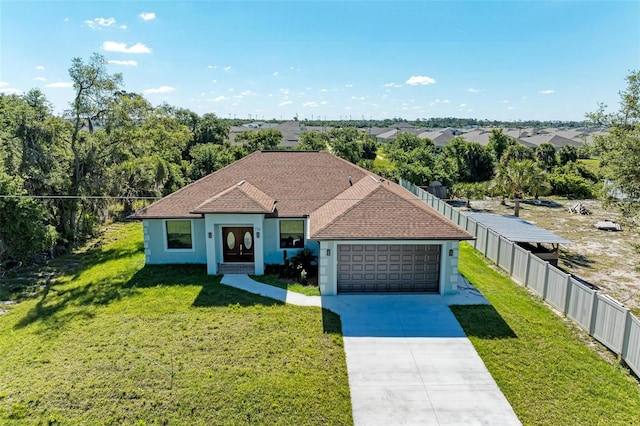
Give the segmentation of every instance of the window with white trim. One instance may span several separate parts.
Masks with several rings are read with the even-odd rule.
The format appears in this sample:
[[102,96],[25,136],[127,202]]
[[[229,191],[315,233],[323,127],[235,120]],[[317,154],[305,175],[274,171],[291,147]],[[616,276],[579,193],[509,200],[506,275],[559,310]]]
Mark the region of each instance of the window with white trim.
[[280,248],[304,248],[304,220],[281,220],[279,224],[280,240]]
[[193,248],[192,230],[191,221],[189,220],[168,220],[165,222],[166,230],[165,228],[166,233],[167,249],[176,249],[189,250]]

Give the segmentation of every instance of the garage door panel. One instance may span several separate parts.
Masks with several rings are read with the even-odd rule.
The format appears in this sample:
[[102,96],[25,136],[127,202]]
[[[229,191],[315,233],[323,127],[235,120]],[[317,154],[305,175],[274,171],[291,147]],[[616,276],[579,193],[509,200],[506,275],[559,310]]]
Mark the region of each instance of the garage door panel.
[[353,292],[439,292],[440,246],[436,245],[360,244],[338,245],[338,293]]

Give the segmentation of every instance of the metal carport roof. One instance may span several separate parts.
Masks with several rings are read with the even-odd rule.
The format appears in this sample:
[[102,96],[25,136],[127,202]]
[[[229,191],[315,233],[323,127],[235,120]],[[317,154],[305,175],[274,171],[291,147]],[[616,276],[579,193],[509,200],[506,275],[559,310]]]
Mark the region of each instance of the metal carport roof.
[[543,243],[562,244],[573,244],[573,242],[563,238],[545,229],[541,228],[522,219],[507,215],[499,215],[487,213],[470,213],[464,212],[465,215],[480,223],[503,236],[507,239],[513,242]]

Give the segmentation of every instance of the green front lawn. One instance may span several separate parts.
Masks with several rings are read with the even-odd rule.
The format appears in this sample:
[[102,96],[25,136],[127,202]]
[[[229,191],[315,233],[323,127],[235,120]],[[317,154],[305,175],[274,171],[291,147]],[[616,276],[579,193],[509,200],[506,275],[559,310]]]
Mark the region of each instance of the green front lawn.
[[291,306],[222,285],[201,266],[144,266],[141,225],[135,223],[110,227],[98,246],[83,254],[69,255],[68,263],[78,262],[74,272],[65,274],[38,296],[8,307],[9,312],[0,315],[0,424],[204,424],[352,424],[350,398],[339,316],[320,309]]
[[489,267],[481,255],[466,243],[461,245],[459,268],[462,274],[486,296],[493,306],[453,306],[453,311],[481,357],[523,424],[542,425],[640,424],[640,386],[629,372],[614,362],[608,361],[589,345],[597,347],[578,327],[554,313],[537,298],[502,274]]

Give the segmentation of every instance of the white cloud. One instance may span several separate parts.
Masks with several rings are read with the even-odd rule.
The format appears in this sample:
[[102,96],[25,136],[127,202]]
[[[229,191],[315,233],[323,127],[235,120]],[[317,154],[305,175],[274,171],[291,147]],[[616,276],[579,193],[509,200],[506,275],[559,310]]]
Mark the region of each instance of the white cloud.
[[351,99],[354,100],[364,100],[365,98],[365,96],[356,97],[358,96],[352,96]]
[[353,84],[345,84],[345,87],[348,88],[352,88],[353,86]]
[[435,84],[436,80],[428,76],[411,76],[406,82],[406,84],[411,85],[424,85]]
[[227,66],[222,69],[227,72],[231,71],[232,67],[231,66]]
[[137,61],[133,60],[108,60],[107,62],[110,64],[118,65],[131,66],[136,66],[138,65]]
[[152,20],[156,18],[156,16],[154,12],[144,12],[139,15],[139,17],[144,21],[148,21]]
[[207,68],[210,69],[216,69],[219,67],[216,65],[208,65]]
[[443,103],[449,103],[451,102],[447,99],[446,99],[441,102]]
[[102,49],[106,51],[124,53],[140,54],[143,53],[151,53],[151,49],[142,43],[137,43],[129,47],[124,43],[120,43],[112,41],[107,41],[102,44]]
[[310,102],[306,102],[301,105],[304,107],[317,107],[318,105],[318,103],[314,101]]
[[516,108],[512,106],[510,106],[506,108],[508,109],[506,110],[513,110]]
[[39,65],[34,68],[37,70],[45,70],[45,67],[41,65]]
[[467,104],[465,103],[463,103],[458,106],[461,108],[463,108],[467,106]]
[[523,97],[520,99],[524,100],[528,97],[524,96],[521,96]]
[[329,102],[325,101],[320,102],[321,105],[325,105]]
[[320,92],[324,93],[329,91],[327,90],[329,89],[323,88],[319,90],[321,91]]
[[127,25],[120,25],[119,28],[124,30],[127,29]]
[[554,92],[554,90],[549,89],[547,90],[543,90],[538,93],[542,94],[553,94]]
[[245,96],[249,96],[256,95],[256,93],[251,91],[252,90],[246,90],[240,93],[242,94],[240,95]]
[[278,106],[282,106],[289,105],[293,103],[292,101],[283,101],[278,104]]
[[508,100],[504,100],[499,102],[499,103],[506,104],[510,102]]
[[117,23],[116,22],[115,18],[111,17],[110,18],[106,18],[98,17],[100,18],[95,18],[92,20],[85,20],[84,22],[89,28],[94,29],[101,29],[101,27],[108,27],[113,26]]
[[0,81],[0,87],[2,87],[9,86],[10,84],[10,83],[2,81]]
[[279,74],[279,73],[277,70],[275,73],[274,71],[272,75],[274,76],[278,76]]
[[226,91],[230,92],[234,92],[236,90],[234,88],[230,88]]
[[469,92],[472,93],[477,93],[481,91],[480,89],[470,88],[466,90]]
[[212,100],[215,102],[218,102],[228,100],[230,99],[224,96],[219,96]]
[[45,87],[52,88],[69,88],[73,87],[73,83],[71,82],[54,82],[56,83],[51,83],[46,85]]
[[14,94],[19,95],[23,93],[21,90],[13,88],[0,88],[0,93],[9,94]]
[[46,78],[42,77],[37,77],[33,80],[40,81],[46,81]]
[[383,87],[391,87],[398,88],[402,86],[398,84],[393,82],[389,82],[391,83],[384,84]]
[[215,80],[210,81],[215,84],[216,82],[217,84],[217,80],[213,79]]
[[284,95],[289,95],[290,92],[289,89],[284,88],[280,88],[279,91],[280,92]]
[[176,88],[169,86],[161,86],[157,88],[146,89],[144,92],[147,94],[163,94],[170,93],[176,90],[174,89]]

